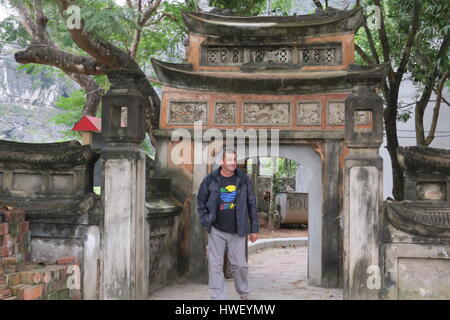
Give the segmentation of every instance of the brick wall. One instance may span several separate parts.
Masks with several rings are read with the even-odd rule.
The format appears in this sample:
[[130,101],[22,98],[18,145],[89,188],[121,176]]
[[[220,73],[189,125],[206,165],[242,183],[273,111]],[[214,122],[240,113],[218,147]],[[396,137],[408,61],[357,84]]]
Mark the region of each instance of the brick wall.
[[8,207],[0,208],[0,300],[65,300],[70,299],[77,300],[81,299],[81,290],[78,285],[80,279],[79,268],[79,264],[76,257],[63,257],[54,262],[30,262],[31,253],[29,223],[25,221],[25,215],[22,211]]

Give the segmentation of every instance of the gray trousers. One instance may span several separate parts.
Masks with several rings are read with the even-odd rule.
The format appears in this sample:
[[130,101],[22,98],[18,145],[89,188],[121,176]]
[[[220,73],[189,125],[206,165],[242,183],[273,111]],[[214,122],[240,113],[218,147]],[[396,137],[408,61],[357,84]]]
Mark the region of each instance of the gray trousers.
[[239,294],[249,294],[248,277],[248,266],[245,255],[245,245],[246,237],[241,237],[237,234],[232,234],[221,231],[212,226],[208,238],[207,250],[208,256],[209,291],[210,295],[213,300],[222,300],[227,299],[225,287],[225,279],[223,271],[225,247],[228,247],[228,256],[234,279],[235,290]]

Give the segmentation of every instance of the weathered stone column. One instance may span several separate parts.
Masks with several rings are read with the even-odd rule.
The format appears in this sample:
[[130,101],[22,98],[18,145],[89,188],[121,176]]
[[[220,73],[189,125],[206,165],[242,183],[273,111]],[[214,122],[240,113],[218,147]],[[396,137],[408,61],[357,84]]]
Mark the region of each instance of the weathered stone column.
[[114,70],[107,73],[112,85],[111,90],[102,97],[102,135],[107,144],[102,153],[103,179],[102,197],[104,204],[104,217],[103,226],[101,274],[102,281],[101,292],[102,299],[146,299],[148,294],[148,265],[144,260],[146,256],[144,243],[145,223],[145,154],[141,147],[141,143],[145,137],[145,129],[144,98],[134,86],[134,79],[135,75],[125,70]]
[[340,211],[339,198],[339,156],[340,151],[339,140],[326,140],[324,144],[324,156],[323,179],[324,192],[322,225],[321,234],[322,239],[321,256],[321,281],[320,286],[334,288],[338,287],[339,251],[339,221],[338,219]]
[[[193,172],[192,197],[192,206],[190,232],[190,248],[189,271],[188,276],[191,281],[198,283],[207,283],[208,279],[208,263],[206,249],[208,234],[201,225],[199,219],[197,212],[197,197],[199,188],[201,183],[207,174],[207,164],[197,160],[197,163],[194,162]],[[194,137],[196,143],[194,150],[194,157],[201,157],[202,152],[207,146],[207,142],[202,142],[201,138]]]
[[354,86],[351,94],[345,101],[345,140],[350,152],[345,160],[344,185],[344,299],[379,299],[381,286],[380,257],[379,251],[380,243],[380,236],[379,232],[383,195],[382,167],[383,163],[378,151],[383,139],[383,105],[382,100],[373,89],[381,78],[380,74],[357,79],[350,79]]

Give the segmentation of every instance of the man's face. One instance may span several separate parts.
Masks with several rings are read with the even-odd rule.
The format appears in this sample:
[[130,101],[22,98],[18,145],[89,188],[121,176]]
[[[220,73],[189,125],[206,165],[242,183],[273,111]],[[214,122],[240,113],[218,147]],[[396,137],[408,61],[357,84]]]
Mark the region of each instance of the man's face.
[[225,153],[222,166],[226,169],[230,171],[234,171],[236,169],[237,165],[237,157],[235,153]]

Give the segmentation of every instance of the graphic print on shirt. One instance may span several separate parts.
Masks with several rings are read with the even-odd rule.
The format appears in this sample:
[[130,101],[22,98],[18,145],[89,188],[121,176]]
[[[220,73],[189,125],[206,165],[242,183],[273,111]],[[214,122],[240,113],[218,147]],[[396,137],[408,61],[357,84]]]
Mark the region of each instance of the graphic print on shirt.
[[220,190],[220,199],[222,200],[222,204],[220,206],[220,210],[234,210],[236,206],[235,199],[236,201],[236,186],[234,185],[228,185],[225,187],[221,187]]

